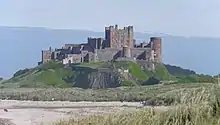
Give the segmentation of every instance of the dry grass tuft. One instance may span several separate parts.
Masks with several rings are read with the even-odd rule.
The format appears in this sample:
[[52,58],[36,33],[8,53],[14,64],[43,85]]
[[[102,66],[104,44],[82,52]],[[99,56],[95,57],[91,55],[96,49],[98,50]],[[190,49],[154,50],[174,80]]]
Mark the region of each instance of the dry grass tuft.
[[219,86],[214,86],[210,88],[208,88],[188,89],[191,91],[183,91],[177,94],[175,94],[174,99],[175,104],[172,104],[172,107],[165,111],[158,111],[153,108],[145,109],[132,113],[126,113],[114,114],[106,116],[91,116],[77,120],[72,119],[68,121],[61,121],[55,124],[56,125],[220,125],[220,102],[216,93],[216,90],[219,90]]

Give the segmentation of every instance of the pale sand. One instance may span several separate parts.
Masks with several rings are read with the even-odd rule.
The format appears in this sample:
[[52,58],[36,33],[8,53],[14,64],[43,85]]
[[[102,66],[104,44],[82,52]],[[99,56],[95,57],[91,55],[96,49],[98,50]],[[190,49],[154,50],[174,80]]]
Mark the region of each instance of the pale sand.
[[[52,102],[44,101],[25,101],[5,100],[1,100],[0,103],[0,118],[3,119],[8,119],[12,122],[17,125],[49,125],[59,120],[67,120],[71,118],[77,118],[85,116],[98,114],[99,115],[112,113],[116,113],[124,111],[136,111],[138,107],[143,106],[138,102],[85,102],[79,102],[57,101],[50,101]],[[8,108],[8,112],[4,112],[4,108]],[[164,109],[164,107],[160,107],[158,108]]]

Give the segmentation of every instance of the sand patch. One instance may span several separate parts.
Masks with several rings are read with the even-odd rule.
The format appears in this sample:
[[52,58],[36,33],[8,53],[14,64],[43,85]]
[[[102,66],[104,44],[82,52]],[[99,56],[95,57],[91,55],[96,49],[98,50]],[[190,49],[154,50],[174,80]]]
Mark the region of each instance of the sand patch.
[[[124,111],[134,111],[138,109],[136,108],[142,106],[140,103],[136,102],[83,102],[79,102],[57,101],[27,101],[5,100],[1,100],[0,103],[0,118],[9,120],[17,125],[49,125],[59,120],[67,120],[71,118],[77,118],[92,115],[98,114],[99,115],[104,115],[112,113],[116,113]],[[7,108],[9,112],[6,112],[2,109]]]

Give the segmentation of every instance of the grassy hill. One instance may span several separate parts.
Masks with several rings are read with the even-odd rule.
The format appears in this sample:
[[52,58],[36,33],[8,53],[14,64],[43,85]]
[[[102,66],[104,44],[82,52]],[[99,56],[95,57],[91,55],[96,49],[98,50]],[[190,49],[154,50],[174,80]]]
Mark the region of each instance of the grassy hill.
[[[141,69],[141,67],[135,63],[131,62],[113,62],[115,63],[108,62],[86,63],[75,64],[70,67],[64,67],[64,65],[60,63],[56,62],[48,62],[50,63],[43,64],[31,69],[25,69],[17,71],[12,78],[8,80],[3,82],[3,86],[6,87],[72,87],[74,83],[79,85],[79,83],[76,82],[80,82],[80,84],[86,84],[81,82],[85,79],[86,75],[91,74],[89,73],[94,72],[95,69],[100,68],[115,69],[116,72],[120,69],[122,70],[119,75],[123,78],[123,82],[122,85],[141,85],[144,81],[148,80],[151,76],[156,76],[161,80],[169,78],[169,74],[165,67],[158,67],[155,72],[151,72],[146,70]],[[127,75],[122,71],[128,69],[129,71],[128,75]],[[82,75],[82,71],[83,73],[85,75]],[[83,81],[86,82],[88,81]]]
[[70,87],[70,85],[65,82],[63,78],[67,77],[73,73],[71,69],[67,68],[64,68],[62,64],[58,63],[51,62],[43,65],[38,66],[34,68],[21,70],[17,71],[12,78],[2,83],[6,86],[4,87],[46,87],[50,86],[63,87]]
[[[89,88],[93,85],[90,85],[91,79],[94,81],[94,78],[98,77],[98,73],[95,69],[103,68],[112,70],[113,74],[117,74],[118,72],[120,78],[122,78],[122,83],[118,83],[115,87],[120,86],[133,86],[146,85],[157,84],[161,81],[174,81],[178,83],[213,83],[217,82],[217,79],[211,76],[205,75],[194,74],[194,72],[186,69],[182,69],[182,68],[169,65],[167,71],[167,65],[158,65],[154,72],[142,68],[134,62],[129,62],[124,61],[120,62],[104,62],[88,63],[84,63],[74,64],[69,67],[65,67],[62,63],[56,62],[51,62],[44,64],[38,66],[34,68],[20,70],[16,72],[12,78],[1,83],[1,87],[11,88],[12,87],[23,87],[27,88],[40,87],[58,87],[63,88],[74,87]],[[122,71],[129,69],[129,73],[125,73]],[[99,77],[103,77],[100,74]],[[98,83],[92,83],[95,84],[100,84]],[[153,79],[153,84],[152,82]],[[102,84],[104,83],[99,83]]]

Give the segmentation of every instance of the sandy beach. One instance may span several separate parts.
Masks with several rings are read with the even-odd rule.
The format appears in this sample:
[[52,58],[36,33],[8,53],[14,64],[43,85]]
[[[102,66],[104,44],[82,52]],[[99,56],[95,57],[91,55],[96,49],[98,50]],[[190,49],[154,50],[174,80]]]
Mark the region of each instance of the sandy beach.
[[[6,100],[1,100],[0,103],[0,119],[14,123],[16,125],[50,125],[57,121],[62,120],[67,120],[71,118],[78,118],[91,115],[103,115],[113,113],[136,111],[137,107],[141,107],[142,105],[138,102],[79,102],[57,101],[26,101]],[[4,109],[8,109],[8,112],[5,112]]]

